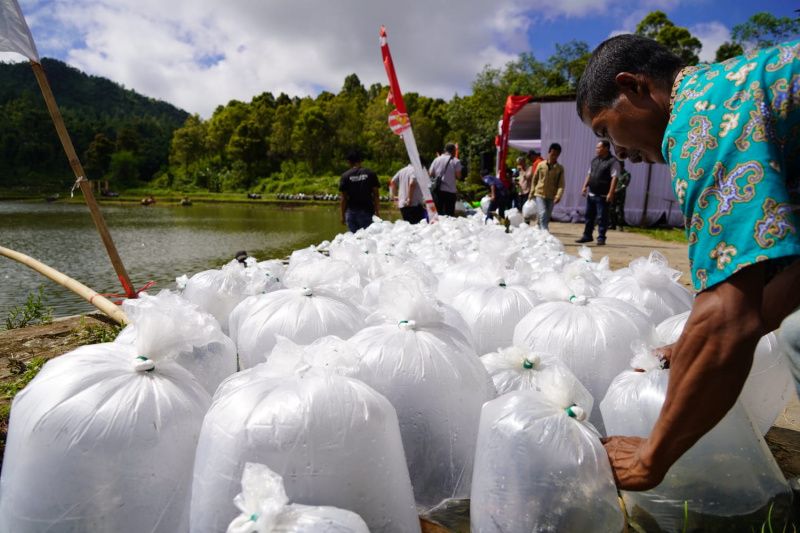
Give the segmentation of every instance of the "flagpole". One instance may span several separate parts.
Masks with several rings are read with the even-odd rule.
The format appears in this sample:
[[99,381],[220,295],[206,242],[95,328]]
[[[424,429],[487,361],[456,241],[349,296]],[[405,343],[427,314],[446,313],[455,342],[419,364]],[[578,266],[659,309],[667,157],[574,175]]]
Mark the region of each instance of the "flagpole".
[[[381,25],[380,32],[380,44],[384,65],[389,82],[389,100],[395,105],[395,110],[390,115],[390,127],[402,138],[419,185],[423,195],[424,204],[428,214],[429,223],[437,220],[438,214],[430,189],[430,182],[429,175],[422,166],[411,124],[402,96],[388,43],[385,27]],[[398,122],[392,127],[393,120]]]
[[136,292],[133,288],[127,272],[118,253],[103,217],[96,202],[90,182],[86,179],[82,165],[76,153],[70,137],[41,64],[35,61],[31,60],[32,69],[39,85],[55,127],[76,179],[76,183],[80,188],[90,212],[92,218],[102,240],[117,275],[128,298],[136,298]]

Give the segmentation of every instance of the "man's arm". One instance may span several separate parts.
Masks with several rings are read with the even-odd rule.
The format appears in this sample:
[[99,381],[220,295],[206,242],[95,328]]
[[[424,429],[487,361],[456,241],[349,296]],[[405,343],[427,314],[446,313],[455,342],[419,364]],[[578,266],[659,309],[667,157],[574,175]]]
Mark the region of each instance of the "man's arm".
[[609,203],[612,203],[614,199],[615,194],[615,190],[618,178],[616,174],[612,178],[610,186],[609,191],[606,197],[606,201]]
[[560,201],[563,195],[565,187],[564,169],[561,165],[559,174],[557,191],[554,200],[554,204],[558,204]]
[[372,192],[373,190],[373,198],[374,214],[375,216],[379,216],[380,203],[379,191],[379,187],[373,187]]
[[540,178],[540,173],[539,169],[542,165],[537,165],[536,171],[533,174],[531,181],[530,190],[528,196],[528,200],[532,200],[536,197],[534,193],[536,189],[538,182]]
[[718,423],[735,403],[751,368],[755,347],[763,331],[761,312],[764,270],[761,263],[746,268],[722,282],[698,295],[681,337],[672,347],[670,363],[670,377],[666,398],[659,417],[648,439],[633,437],[610,437],[604,441],[618,487],[625,490],[647,490],[660,483],[670,466],[686,451]]
[[591,173],[587,173],[584,183],[582,187],[582,195],[585,196],[587,195],[588,191],[589,180],[591,175]]
[[396,177],[398,176],[396,176],[390,181],[389,186],[390,197],[392,201],[396,201],[398,197],[397,195],[397,191],[398,187]]
[[417,182],[416,178],[412,178],[408,180],[410,181],[409,182],[407,194],[406,203],[407,206],[411,204],[411,199],[412,201],[414,191],[417,186]]
[[347,193],[341,190],[340,195],[340,203],[341,221],[342,225],[346,223],[346,219],[347,197]]

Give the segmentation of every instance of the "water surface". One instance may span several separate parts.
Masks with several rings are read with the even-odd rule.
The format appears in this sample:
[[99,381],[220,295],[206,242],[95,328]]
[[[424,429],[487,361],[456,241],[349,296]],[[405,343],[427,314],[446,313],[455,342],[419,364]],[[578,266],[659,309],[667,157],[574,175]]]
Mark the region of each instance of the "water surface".
[[[103,205],[101,209],[132,282],[137,289],[150,280],[156,281],[155,291],[161,288],[174,288],[175,277],[221,266],[232,258],[237,251],[246,250],[260,260],[285,257],[293,250],[323,241],[346,229],[339,221],[338,204],[326,207],[286,208],[263,205],[231,204],[196,204],[190,207],[122,205]],[[122,291],[121,287],[85,205],[56,203],[0,202],[0,244],[33,257],[102,293]],[[47,301],[55,310],[55,316],[65,316],[90,311],[94,308],[77,296],[19,263],[0,256],[0,329],[10,308],[23,303],[28,293],[44,284]]]

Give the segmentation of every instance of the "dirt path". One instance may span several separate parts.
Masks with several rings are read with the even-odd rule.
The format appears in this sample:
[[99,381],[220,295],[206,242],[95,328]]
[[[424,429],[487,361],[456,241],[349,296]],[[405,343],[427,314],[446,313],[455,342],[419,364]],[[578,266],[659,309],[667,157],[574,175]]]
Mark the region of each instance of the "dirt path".
[[[594,242],[586,244],[593,251],[593,261],[599,261],[604,256],[609,256],[611,269],[618,269],[628,266],[631,260],[648,255],[651,250],[657,250],[665,256],[672,267],[682,272],[681,281],[686,287],[691,288],[687,250],[687,245],[682,243],[661,241],[640,233],[624,232],[609,230],[607,234],[607,243],[603,246],[599,246]],[[574,255],[583,244],[573,242],[582,236],[583,224],[560,223],[550,222],[550,232],[562,241],[567,252]]]

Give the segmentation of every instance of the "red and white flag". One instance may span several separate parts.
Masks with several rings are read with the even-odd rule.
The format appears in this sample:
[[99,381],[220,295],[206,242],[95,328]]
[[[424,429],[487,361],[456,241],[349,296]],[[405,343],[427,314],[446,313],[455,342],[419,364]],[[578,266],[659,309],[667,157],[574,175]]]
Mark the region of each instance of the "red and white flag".
[[39,63],[39,56],[29,28],[20,8],[16,0],[0,0],[0,52],[15,52],[21,54],[34,62]]
[[380,27],[380,44],[384,66],[386,70],[389,82],[389,94],[386,102],[395,106],[394,110],[390,112],[388,119],[389,126],[393,132],[401,137],[405,145],[419,185],[422,192],[429,221],[433,222],[438,216],[430,191],[430,178],[426,170],[422,167],[413,132],[399,85],[388,44],[385,26]]

